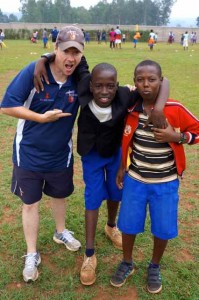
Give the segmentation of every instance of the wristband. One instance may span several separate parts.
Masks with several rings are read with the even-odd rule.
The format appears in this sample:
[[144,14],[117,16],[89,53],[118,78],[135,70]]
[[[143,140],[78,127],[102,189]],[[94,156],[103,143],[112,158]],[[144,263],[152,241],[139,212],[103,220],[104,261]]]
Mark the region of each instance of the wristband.
[[186,142],[187,141],[187,137],[185,133],[180,133],[180,141],[179,139],[178,144],[182,144]]

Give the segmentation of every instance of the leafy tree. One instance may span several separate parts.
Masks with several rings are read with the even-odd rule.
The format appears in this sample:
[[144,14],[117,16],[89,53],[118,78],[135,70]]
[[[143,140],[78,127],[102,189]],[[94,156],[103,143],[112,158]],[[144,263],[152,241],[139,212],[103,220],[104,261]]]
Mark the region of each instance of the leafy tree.
[[36,23],[38,19],[38,12],[37,5],[35,0],[20,0],[22,7],[20,9],[21,13],[22,11],[22,16],[21,21],[25,22]]
[[71,20],[70,22],[73,23],[79,23],[88,24],[92,23],[91,20],[91,13],[89,13],[89,11],[83,7],[80,7],[76,8],[71,8],[70,16]]
[[90,8],[91,19],[91,23],[100,24],[106,24],[111,22],[110,17],[109,11],[110,12],[109,8],[109,4],[105,3],[108,1],[101,1],[95,6]]
[[169,21],[169,17],[171,13],[171,9],[173,5],[177,0],[155,0],[154,3],[155,3],[157,8],[159,8],[159,23],[156,25],[164,25],[168,24]]
[[45,23],[52,22],[53,18],[54,18],[53,13],[53,8],[54,6],[51,0],[40,0],[37,2],[38,20],[37,22],[43,22]]
[[0,11],[0,23],[7,23],[9,21],[8,16],[2,13],[1,8]]
[[[140,25],[141,17],[141,1],[136,2],[136,1],[133,0],[129,0],[125,5],[125,11],[122,15],[121,25],[122,24],[135,24],[139,23]],[[139,22],[138,20],[139,18]]]
[[60,23],[65,23],[63,22],[70,23],[71,20],[70,15],[70,9],[71,9],[70,5],[70,1],[68,0],[55,0],[55,18],[59,20],[57,21]]
[[197,17],[196,22],[196,26],[199,27],[199,17]]
[[12,14],[10,14],[8,18],[8,22],[18,22],[18,19],[16,15]]
[[91,7],[87,10],[82,6],[78,8],[72,8],[69,0],[20,0],[22,5],[21,9],[22,15],[21,21],[28,22],[42,22],[68,23],[103,24],[131,24],[160,25],[164,25],[168,24],[172,6],[177,0],[114,0],[110,3],[106,0],[99,1],[97,5]]

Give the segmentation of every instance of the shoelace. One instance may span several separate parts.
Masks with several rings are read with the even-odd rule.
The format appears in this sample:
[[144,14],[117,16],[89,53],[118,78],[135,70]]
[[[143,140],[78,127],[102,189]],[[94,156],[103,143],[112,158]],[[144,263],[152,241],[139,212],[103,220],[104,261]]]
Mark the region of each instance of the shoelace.
[[93,270],[94,268],[92,261],[92,257],[87,257],[86,261],[84,263],[84,269],[89,269],[91,267]]
[[114,227],[112,231],[112,236],[115,237],[120,235],[120,233],[117,227]]
[[35,255],[30,254],[22,256],[23,259],[25,256],[25,266],[30,269],[34,269],[34,268],[36,265],[37,260]]
[[70,230],[65,229],[62,234],[63,234],[64,239],[65,239],[70,242],[74,241],[76,239],[73,237],[74,233],[73,231],[68,231]]

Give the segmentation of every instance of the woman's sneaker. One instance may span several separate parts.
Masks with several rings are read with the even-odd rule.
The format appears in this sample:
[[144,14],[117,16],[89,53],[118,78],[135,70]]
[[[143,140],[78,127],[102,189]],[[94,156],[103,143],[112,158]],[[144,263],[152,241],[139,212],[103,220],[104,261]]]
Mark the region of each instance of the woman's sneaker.
[[150,264],[147,271],[147,288],[148,292],[149,292],[153,294],[159,293],[162,289],[162,281],[160,271],[160,266],[154,266],[151,264]]
[[37,280],[39,274],[38,273],[37,267],[41,262],[41,258],[39,253],[37,252],[36,254],[32,253],[22,256],[25,257],[25,266],[23,270],[23,278],[25,282],[28,282]]
[[135,271],[133,263],[127,263],[123,261],[119,264],[119,265],[115,273],[112,277],[110,281],[111,285],[115,286],[116,287],[120,287],[125,284],[126,281],[128,277],[132,275],[134,272]]
[[64,244],[68,250],[73,251],[78,251],[80,249],[81,245],[81,243],[73,237],[74,234],[75,233],[66,229],[61,233],[59,233],[55,232],[53,238],[54,241],[59,244]]

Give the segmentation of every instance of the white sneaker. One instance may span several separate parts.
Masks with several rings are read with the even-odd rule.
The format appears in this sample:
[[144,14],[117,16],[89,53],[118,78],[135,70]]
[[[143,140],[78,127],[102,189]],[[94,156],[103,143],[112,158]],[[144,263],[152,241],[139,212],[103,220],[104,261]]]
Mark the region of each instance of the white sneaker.
[[30,253],[26,255],[22,256],[25,257],[25,266],[23,270],[23,278],[25,282],[33,281],[37,280],[39,274],[38,273],[37,267],[41,262],[41,258],[39,253],[37,252],[36,254]]
[[81,246],[81,243],[73,237],[74,234],[75,233],[66,229],[61,233],[59,233],[55,232],[53,238],[54,241],[59,244],[64,244],[68,250],[73,251],[78,251]]

